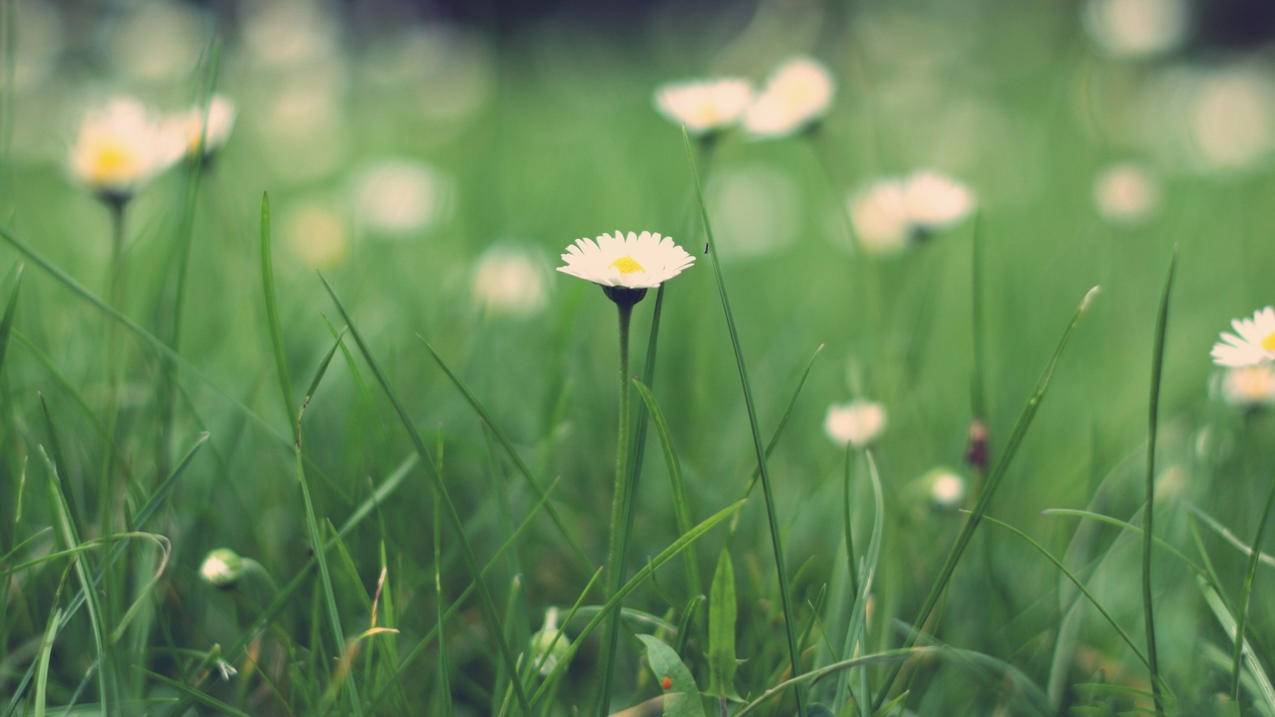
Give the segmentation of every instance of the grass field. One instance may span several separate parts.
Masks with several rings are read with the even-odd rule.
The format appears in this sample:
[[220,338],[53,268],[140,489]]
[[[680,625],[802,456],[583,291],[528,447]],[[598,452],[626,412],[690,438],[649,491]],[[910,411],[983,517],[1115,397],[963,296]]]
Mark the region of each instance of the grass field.
[[[1275,715],[1273,557],[1259,553],[1270,507],[1275,370],[1222,368],[1209,357],[1220,333],[1272,300],[1275,82],[1269,55],[1179,38],[1170,1],[760,4],[645,8],[621,28],[560,13],[521,24],[448,22],[395,3],[55,4],[0,2],[4,68],[0,115],[0,715],[644,715]],[[734,121],[701,134],[656,111],[659,88],[691,77],[741,77],[761,100],[787,60],[812,56],[836,88],[827,105],[769,134]],[[617,372],[616,304],[589,282],[554,271],[571,242],[617,230],[666,234],[695,262],[633,305],[627,363]],[[122,92],[163,117],[190,108],[195,128],[149,173],[85,139],[84,121]],[[970,205],[874,243],[895,195],[920,169],[941,172]],[[213,137],[212,96],[234,102],[229,137]],[[167,145],[174,130],[158,118],[144,141]],[[610,278],[631,280],[627,263],[609,263]]]

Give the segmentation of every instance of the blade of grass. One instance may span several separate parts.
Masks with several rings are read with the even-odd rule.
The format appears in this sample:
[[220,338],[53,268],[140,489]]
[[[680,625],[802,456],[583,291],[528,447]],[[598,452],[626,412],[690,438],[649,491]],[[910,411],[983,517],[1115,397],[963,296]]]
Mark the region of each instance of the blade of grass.
[[[1175,246],[1165,282],[1157,317],[1152,361],[1149,409],[1147,466],[1146,477],[1146,503],[1143,514],[1144,522],[1142,565],[1142,592],[1147,648],[1147,666],[1149,671],[1156,714],[1163,714],[1157,653],[1152,593],[1152,557],[1155,469],[1155,456],[1158,427],[1158,410],[1170,300],[1177,261],[1177,251]],[[1238,683],[1233,691],[1238,692]]]
[[[1253,548],[1242,541],[1229,529],[1213,517],[1196,506],[1188,502],[1185,507],[1208,527],[1246,556],[1252,556],[1254,552]],[[1258,557],[1261,562],[1269,566],[1275,566],[1275,556],[1258,551]]]
[[[679,533],[685,533],[693,527],[692,515],[687,498],[680,462],[675,452],[666,419],[649,388],[635,377],[632,381],[656,428],[668,470],[677,528]],[[689,549],[683,554],[685,572],[689,591],[692,596],[699,594],[701,582],[698,566],[693,549]]]
[[1275,710],[1275,690],[1251,646],[1238,629],[1236,619],[1227,608],[1225,602],[1215,588],[1202,578],[1198,578],[1198,585],[1210,609],[1227,636],[1241,644],[1243,657],[1248,666],[1259,693],[1265,701],[1268,710]]
[[[418,335],[435,361],[496,439],[515,467],[531,487],[537,498],[543,498],[545,494],[544,489],[502,430],[496,425],[483,405],[444,361],[441,356],[423,336]],[[557,511],[551,503],[546,503],[546,512],[560,532],[577,561],[588,570],[590,564],[585,553],[568,529]]]
[[[778,582],[791,671],[795,675],[800,674],[800,658],[794,633],[795,617],[791,604],[791,594],[788,584],[776,505],[767,464],[766,451],[760,431],[750,383],[748,377],[743,352],[732,312],[698,171],[689,135],[683,127],[683,138],[704,230],[715,280],[739,375],[763,491]],[[794,685],[793,692],[799,717],[807,717],[800,685]]]
[[733,717],[744,717],[758,709],[761,705],[794,686],[800,684],[813,683],[829,675],[856,667],[889,662],[900,662],[914,656],[934,653],[936,649],[927,647],[911,647],[880,652],[837,662],[797,675],[767,689],[737,712]]
[[291,420],[296,406],[289,374],[278,311],[272,261],[271,238],[271,220],[270,205],[268,193],[263,193],[260,205],[260,238],[259,242],[261,274],[265,308],[269,333],[285,415]]
[[1232,653],[1232,670],[1231,695],[1238,702],[1239,698],[1242,658],[1247,613],[1260,556],[1260,549],[1264,540],[1273,506],[1275,506],[1275,482],[1273,482],[1265,502],[1246,568],[1236,616],[1237,625]]
[[[867,606],[875,578],[881,552],[885,514],[883,489],[875,459],[871,450],[865,450],[864,454],[868,467],[868,472],[873,494],[873,522],[867,548],[862,561],[862,580],[853,602],[844,648],[846,658],[850,657],[856,643],[865,642],[868,631],[867,616]],[[870,696],[867,672],[863,670],[860,674],[860,705],[862,713],[869,714],[867,701]],[[847,689],[846,683],[851,673],[845,672],[838,680],[837,693],[839,704]]]
[[[399,417],[420,459],[420,463],[442,499],[446,514],[461,546],[462,557],[471,578],[477,586],[485,621],[500,653],[507,673],[513,675],[517,674],[516,663],[504,636],[504,630],[490,593],[482,579],[473,550],[464,531],[464,523],[448,491],[445,483],[437,472],[431,454],[412,421],[352,320],[344,306],[327,280],[320,274],[320,280],[340,313],[365,360]],[[515,680],[515,695],[523,712],[530,715],[531,708],[521,684]]]
[[15,271],[15,275],[3,315],[0,319],[0,368],[3,368],[8,346],[10,341],[18,303],[18,299],[22,281],[23,271],[22,265],[19,264]]
[[46,709],[47,683],[49,664],[60,618],[62,613],[61,608],[55,608],[47,624],[45,633],[41,644],[37,672],[34,713],[35,717],[44,717]]
[[[1033,420],[1049,386],[1058,363],[1072,335],[1098,292],[1097,286],[1087,292],[1066,328],[1047,364],[1033,392],[1016,421],[1005,448],[986,481],[974,508],[962,528],[913,623],[918,630],[927,623],[955,570],[979,523],[990,507],[991,502]],[[901,665],[895,665],[890,671],[882,687],[873,701],[873,711],[880,709],[901,670]],[[910,647],[915,644],[917,632],[913,632],[905,639],[904,647]]]

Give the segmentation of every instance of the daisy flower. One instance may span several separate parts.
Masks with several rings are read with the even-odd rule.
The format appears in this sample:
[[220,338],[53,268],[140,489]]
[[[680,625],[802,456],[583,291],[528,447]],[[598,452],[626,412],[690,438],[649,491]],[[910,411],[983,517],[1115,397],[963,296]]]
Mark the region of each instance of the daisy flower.
[[765,86],[745,112],[742,121],[745,131],[755,138],[773,138],[787,136],[807,128],[822,118],[830,108],[835,90],[835,84],[831,74],[824,65],[808,57],[796,57],[785,62],[771,74]]
[[1107,168],[1096,177],[1093,192],[1093,198],[1100,215],[1108,221],[1119,224],[1135,224],[1149,217],[1159,205],[1160,191],[1157,181],[1146,171],[1134,163],[1120,163]]
[[197,106],[168,119],[168,131],[174,134],[171,140],[178,153],[178,158],[194,156],[202,150],[203,157],[211,156],[226,144],[233,129],[237,114],[236,106],[230,99],[221,95],[214,95],[207,106]]
[[124,204],[148,181],[168,168],[174,159],[170,134],[164,131],[163,126],[139,100],[121,96],[113,99],[103,107],[85,114],[69,156],[69,169],[74,178],[105,201],[115,204]]
[[825,417],[824,428],[829,437],[840,446],[852,445],[857,448],[865,447],[879,437],[886,427],[887,418],[884,406],[880,403],[863,400],[856,400],[849,403],[830,406]]
[[538,313],[545,306],[547,290],[542,264],[526,253],[512,248],[498,246],[488,250],[478,260],[472,279],[472,294],[477,303],[487,311],[508,316],[523,317]]
[[667,84],[657,89],[654,98],[655,105],[659,112],[671,121],[685,127],[690,134],[697,135],[710,134],[735,123],[748,107],[753,95],[752,88],[746,81],[734,77],[708,80],[695,80]]
[[351,198],[354,212],[362,225],[383,236],[391,238],[406,238],[440,224],[450,217],[455,200],[455,187],[451,177],[430,165],[406,158],[381,160],[364,168],[354,178],[351,185]]
[[973,194],[964,184],[932,170],[919,170],[902,179],[892,178],[877,182],[848,198],[847,209],[860,246],[869,253],[878,254],[895,253],[937,232],[955,225],[969,215],[977,204]]
[[975,203],[973,194],[965,185],[933,170],[922,170],[913,173],[904,183],[904,199],[911,222],[921,232],[930,233],[942,230],[959,223],[973,210]]
[[613,234],[603,234],[595,239],[579,238],[561,256],[565,266],[557,267],[558,271],[600,285],[608,296],[618,303],[635,303],[643,297],[647,289],[655,287],[677,276],[694,263],[694,258],[670,238],[649,231],[624,233],[618,231]]
[[928,472],[922,479],[923,484],[931,502],[935,507],[947,509],[958,507],[964,499],[966,494],[966,481],[960,474],[945,468],[937,468]]
[[1211,356],[1217,365],[1229,367],[1242,367],[1263,364],[1275,358],[1275,310],[1268,306],[1255,312],[1251,319],[1236,319],[1231,323],[1236,333],[1222,332],[1220,340],[1213,345]]
[[1254,408],[1275,403],[1275,369],[1268,364],[1231,368],[1227,370],[1220,383],[1221,395],[1227,403],[1233,406],[1245,408]]

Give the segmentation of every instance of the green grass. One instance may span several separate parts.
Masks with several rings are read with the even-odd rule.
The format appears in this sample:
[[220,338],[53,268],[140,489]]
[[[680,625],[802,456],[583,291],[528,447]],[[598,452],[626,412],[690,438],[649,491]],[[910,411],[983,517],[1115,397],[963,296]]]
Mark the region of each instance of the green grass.
[[[820,15],[649,7],[616,38],[582,19],[404,37],[365,16],[341,16],[325,57],[272,65],[253,36],[224,17],[200,24],[180,67],[145,80],[102,44],[132,16],[64,15],[70,52],[45,74],[31,75],[42,5],[9,2],[1,11],[0,166],[0,717],[73,714],[485,714],[554,717],[656,704],[666,669],[704,700],[687,714],[884,716],[890,714],[1275,715],[1275,605],[1270,600],[1275,411],[1227,405],[1208,348],[1230,321],[1270,302],[1272,157],[1224,174],[1202,171],[1159,135],[1200,130],[1188,109],[1146,122],[1144,99],[1212,56],[1196,48],[1132,63],[1107,57],[1086,37],[1078,9],[1036,0],[962,5],[930,1],[823,6]],[[210,162],[189,162],[155,179],[115,217],[62,169],[87,87],[128,89],[169,110],[224,91],[240,108],[231,142]],[[752,142],[733,130],[701,143],[653,110],[651,91],[670,79],[722,72],[759,80],[786,55],[812,51],[838,78],[837,99],[814,134]],[[618,229],[670,233],[697,261],[634,308],[629,363],[617,373],[615,310],[593,285],[551,271],[569,241]],[[877,178],[932,165],[976,190],[978,212],[895,257],[868,256],[844,198]],[[351,191],[362,170],[385,157],[425,162],[450,179],[450,196],[434,224],[397,238],[371,225]],[[1105,166],[1130,159],[1149,167],[1163,183],[1159,209],[1141,225],[1107,223],[1093,206],[1093,179]],[[478,260],[494,245],[533,256],[544,293],[509,312],[475,297]],[[871,447],[838,447],[822,430],[825,410],[858,397],[883,402],[888,426]],[[223,589],[200,578],[205,555],[226,547],[259,566]],[[937,466],[961,473],[969,493],[959,507],[936,506],[921,478]],[[553,669],[531,643],[551,607],[560,617]],[[973,421],[989,429],[988,470],[964,462]],[[316,266],[303,249],[334,233],[345,252]],[[1076,299],[1097,283],[1103,293],[1077,312]]]

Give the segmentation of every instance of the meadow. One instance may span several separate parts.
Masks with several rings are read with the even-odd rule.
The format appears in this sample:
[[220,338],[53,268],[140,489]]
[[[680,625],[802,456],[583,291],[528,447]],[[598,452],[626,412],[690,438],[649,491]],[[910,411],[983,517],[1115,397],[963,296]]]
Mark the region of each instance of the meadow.
[[404,3],[4,3],[0,17],[0,717],[35,715],[1118,715],[1275,715],[1275,605],[1270,594],[1275,315],[1265,315],[1275,254],[1275,68],[1263,46],[1208,42],[1201,7],[1179,0],[654,4],[611,22],[588,13],[450,18]]

